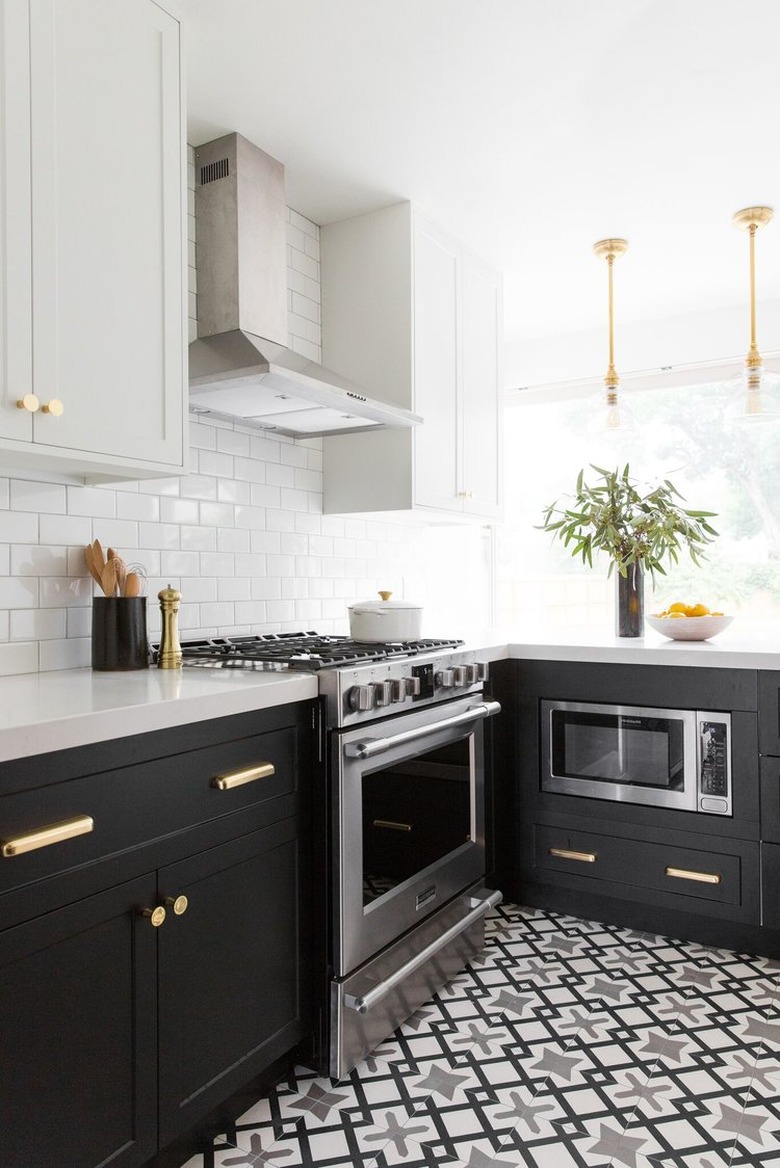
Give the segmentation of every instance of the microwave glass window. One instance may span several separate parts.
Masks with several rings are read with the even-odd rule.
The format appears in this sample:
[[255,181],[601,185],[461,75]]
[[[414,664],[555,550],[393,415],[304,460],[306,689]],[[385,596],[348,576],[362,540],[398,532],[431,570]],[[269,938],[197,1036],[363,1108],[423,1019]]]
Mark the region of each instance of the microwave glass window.
[[682,790],[684,783],[683,740],[683,721],[672,718],[656,718],[631,715],[587,713],[562,710],[552,710],[553,773],[557,776],[671,790]]

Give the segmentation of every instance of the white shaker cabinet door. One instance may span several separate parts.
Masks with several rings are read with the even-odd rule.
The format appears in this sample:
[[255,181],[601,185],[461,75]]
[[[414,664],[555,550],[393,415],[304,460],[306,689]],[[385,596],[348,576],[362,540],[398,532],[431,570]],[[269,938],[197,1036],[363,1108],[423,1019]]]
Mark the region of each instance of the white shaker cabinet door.
[[417,219],[414,233],[414,409],[425,421],[414,429],[415,454],[414,458],[415,476],[414,501],[419,506],[460,511],[458,467],[460,438],[458,420],[459,376],[458,343],[458,249],[423,220]]
[[468,254],[464,254],[461,267],[462,311],[461,329],[462,347],[462,416],[463,458],[462,487],[464,511],[487,519],[499,517],[501,492],[501,462],[499,350],[501,331],[501,286],[496,274]]
[[32,414],[16,407],[16,402],[32,392],[31,239],[29,64],[29,23],[28,0],[3,0],[0,4],[0,438],[27,441],[32,439]]
[[120,458],[181,463],[183,368],[182,159],[178,22],[149,0],[31,0],[31,37],[34,379],[40,401],[53,397],[63,402],[62,416],[35,415],[35,442]]

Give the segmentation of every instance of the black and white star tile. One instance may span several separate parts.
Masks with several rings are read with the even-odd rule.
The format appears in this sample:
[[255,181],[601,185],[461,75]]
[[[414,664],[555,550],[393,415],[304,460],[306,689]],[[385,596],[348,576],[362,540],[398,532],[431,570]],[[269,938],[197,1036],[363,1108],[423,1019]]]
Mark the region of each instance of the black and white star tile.
[[486,947],[461,974],[441,990],[346,1078],[338,1082],[301,1066],[183,1168],[425,1168],[756,1168],[780,1168],[780,963],[536,909],[503,904],[488,919]]

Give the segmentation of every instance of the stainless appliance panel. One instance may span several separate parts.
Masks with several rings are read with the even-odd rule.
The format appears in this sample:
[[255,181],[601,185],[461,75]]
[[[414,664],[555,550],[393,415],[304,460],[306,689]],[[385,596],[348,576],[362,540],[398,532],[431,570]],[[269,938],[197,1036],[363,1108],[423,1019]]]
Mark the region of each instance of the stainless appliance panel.
[[412,933],[406,935],[348,976],[331,983],[329,1073],[338,1080],[375,1048],[439,989],[456,975],[484,946],[484,919],[488,909],[502,900],[500,892],[486,890],[480,882],[465,890],[463,894],[428,918]]
[[[467,697],[435,710],[424,710],[332,736],[334,901],[333,965],[336,976],[343,977],[414,926],[484,874],[484,719],[488,705],[496,712],[498,705]],[[359,757],[369,737],[383,744],[377,757]],[[390,873],[366,871],[375,856],[383,856]],[[397,788],[398,812],[382,813],[383,799],[392,808]],[[406,822],[413,806],[419,821]],[[375,783],[379,783],[379,801],[373,805]],[[377,841],[384,834],[388,841],[386,849]],[[379,808],[379,818],[370,819],[374,806]]]

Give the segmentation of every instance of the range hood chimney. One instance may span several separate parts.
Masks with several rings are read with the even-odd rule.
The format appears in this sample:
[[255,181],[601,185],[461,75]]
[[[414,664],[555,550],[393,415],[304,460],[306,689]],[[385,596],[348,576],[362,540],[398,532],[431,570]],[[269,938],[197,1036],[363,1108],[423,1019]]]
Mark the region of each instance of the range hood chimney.
[[371,399],[362,388],[287,348],[287,210],[283,165],[234,132],[196,149],[196,182],[195,197],[198,318],[198,339],[189,345],[190,407],[194,413],[207,413],[298,438],[414,425],[422,420],[412,413]]

